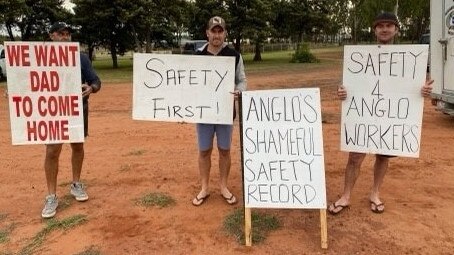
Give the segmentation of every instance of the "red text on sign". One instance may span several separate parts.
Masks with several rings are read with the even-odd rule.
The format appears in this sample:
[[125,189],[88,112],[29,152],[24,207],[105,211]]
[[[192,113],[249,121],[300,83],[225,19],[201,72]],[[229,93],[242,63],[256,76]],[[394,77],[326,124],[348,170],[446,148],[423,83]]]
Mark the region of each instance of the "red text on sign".
[[7,45],[7,57],[9,62],[9,66],[30,66],[29,53],[29,46],[27,45]]
[[34,48],[36,60],[38,66],[76,66],[76,54],[78,47],[73,45],[60,45],[45,44],[41,45],[35,45]]
[[68,120],[57,120],[53,121],[27,121],[27,133],[28,141],[38,141],[36,140],[45,141],[50,141],[69,140]]
[[49,71],[48,73],[45,71],[41,72],[41,74],[36,71],[31,71],[30,74],[30,81],[31,91],[33,92],[40,91],[38,92],[49,91],[58,91],[59,87],[59,77],[58,72],[54,71]]

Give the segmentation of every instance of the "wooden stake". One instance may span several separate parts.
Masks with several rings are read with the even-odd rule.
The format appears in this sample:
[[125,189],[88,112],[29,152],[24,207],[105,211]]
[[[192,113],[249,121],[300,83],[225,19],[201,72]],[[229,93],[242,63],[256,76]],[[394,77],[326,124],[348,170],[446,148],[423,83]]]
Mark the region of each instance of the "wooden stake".
[[326,209],[320,209],[320,217],[321,241],[321,248],[323,249],[327,249],[328,247],[328,239],[327,228],[327,224]]
[[244,210],[245,228],[245,242],[246,246],[252,246],[252,228],[251,213],[251,209],[249,208],[245,208]]

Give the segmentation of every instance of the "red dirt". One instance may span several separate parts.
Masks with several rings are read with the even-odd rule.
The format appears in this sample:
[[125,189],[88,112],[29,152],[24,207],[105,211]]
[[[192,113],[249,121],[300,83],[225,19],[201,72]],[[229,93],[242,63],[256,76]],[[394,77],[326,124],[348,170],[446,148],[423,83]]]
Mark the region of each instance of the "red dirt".
[[[372,180],[372,156],[367,157],[353,194],[351,208],[337,216],[328,215],[328,250],[320,248],[320,223],[318,210],[259,210],[277,216],[283,225],[279,230],[272,232],[264,242],[247,248],[225,233],[222,226],[224,217],[243,205],[228,206],[219,195],[218,187],[217,154],[214,153],[211,180],[211,196],[202,207],[194,207],[190,202],[199,189],[195,130],[192,124],[133,121],[131,116],[132,86],[128,84],[104,84],[103,89],[91,98],[90,135],[85,145],[86,153],[82,178],[87,185],[90,200],[84,203],[73,202],[69,207],[58,211],[56,218],[61,219],[78,214],[87,215],[87,222],[69,230],[52,232],[36,250],[36,254],[76,254],[93,246],[103,254],[451,254],[454,250],[454,212],[454,170],[453,166],[454,136],[454,119],[436,111],[427,98],[425,102],[420,159],[392,158],[381,194],[386,206],[385,213],[378,215],[371,212],[367,200]],[[40,215],[46,192],[43,164],[45,147],[41,145],[31,146],[11,146],[7,99],[0,98],[0,160],[1,180],[0,216],[0,229],[12,229],[8,241],[0,244],[0,254],[19,253],[45,225]],[[336,200],[342,189],[347,153],[339,151],[340,104],[335,95],[336,86],[341,82],[341,64],[326,68],[313,68],[309,71],[302,69],[298,72],[262,73],[248,74],[249,90],[289,87],[317,86],[321,87],[327,195],[329,201]],[[235,122],[230,183],[231,191],[240,198],[242,193],[240,162],[238,122]],[[135,205],[133,200],[153,191],[168,193],[176,200],[176,205],[168,208],[146,208]],[[60,161],[59,185],[57,192],[60,198],[69,193],[70,169],[70,148],[65,144]],[[0,90],[3,95],[4,86]]]

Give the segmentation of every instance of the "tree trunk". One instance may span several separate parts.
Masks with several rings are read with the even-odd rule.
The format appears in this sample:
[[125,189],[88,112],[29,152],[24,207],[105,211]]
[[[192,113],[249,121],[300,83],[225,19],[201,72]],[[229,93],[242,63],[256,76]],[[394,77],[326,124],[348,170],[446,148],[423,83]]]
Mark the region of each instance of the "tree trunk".
[[234,45],[235,49],[237,52],[241,52],[241,36],[242,35],[238,34],[235,39],[235,43]]
[[146,53],[151,53],[151,30],[149,29],[147,29],[146,36]]
[[143,51],[140,41],[138,38],[135,28],[132,24],[131,27],[131,28],[134,38],[136,50],[137,52],[142,53]]
[[118,64],[117,53],[114,40],[111,40],[110,49],[112,60],[113,68],[116,69],[118,68]]
[[255,47],[255,54],[253,60],[254,61],[262,61],[261,52],[261,44],[260,42],[256,42]]
[[12,31],[12,27],[10,23],[6,23],[5,25],[7,29],[9,39],[11,40],[9,41],[15,41],[14,35]]
[[93,57],[94,53],[94,45],[92,44],[90,44],[88,48],[88,54],[90,61],[93,61],[94,59],[94,55]]

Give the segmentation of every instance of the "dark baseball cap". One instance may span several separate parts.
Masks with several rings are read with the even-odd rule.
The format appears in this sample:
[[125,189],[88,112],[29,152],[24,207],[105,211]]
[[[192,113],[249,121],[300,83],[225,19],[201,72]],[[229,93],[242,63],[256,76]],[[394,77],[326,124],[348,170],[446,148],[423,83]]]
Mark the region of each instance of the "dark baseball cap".
[[73,29],[67,24],[63,22],[56,22],[50,27],[49,32],[50,33],[52,33],[64,30],[66,30],[71,33],[73,32]]
[[211,18],[208,23],[208,30],[212,30],[214,27],[218,26],[222,28],[224,30],[226,30],[226,24],[224,19],[218,16],[215,16]]
[[375,19],[372,26],[375,30],[375,27],[380,23],[385,22],[392,23],[397,27],[399,27],[399,22],[397,17],[394,13],[388,12],[383,12],[379,14],[378,14]]

